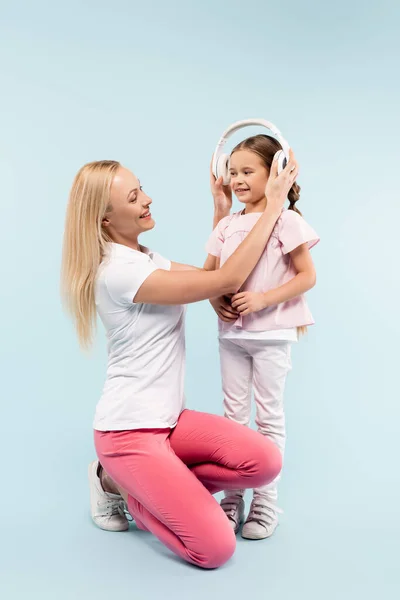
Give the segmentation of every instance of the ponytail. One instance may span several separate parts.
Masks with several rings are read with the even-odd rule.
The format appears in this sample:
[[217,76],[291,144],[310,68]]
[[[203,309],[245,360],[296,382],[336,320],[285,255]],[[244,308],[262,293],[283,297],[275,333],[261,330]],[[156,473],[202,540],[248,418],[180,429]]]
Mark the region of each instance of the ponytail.
[[299,185],[295,182],[289,191],[288,196],[289,201],[290,205],[289,206],[289,210],[292,210],[296,212],[301,216],[302,216],[302,214],[297,208],[295,205],[296,203],[300,198],[300,191],[301,189]]

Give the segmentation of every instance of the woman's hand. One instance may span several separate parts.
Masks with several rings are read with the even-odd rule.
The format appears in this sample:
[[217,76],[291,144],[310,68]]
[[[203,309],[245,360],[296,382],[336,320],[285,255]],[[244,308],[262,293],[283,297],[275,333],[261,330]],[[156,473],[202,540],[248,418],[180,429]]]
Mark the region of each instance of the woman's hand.
[[236,310],[241,316],[249,314],[253,312],[257,312],[267,307],[266,297],[264,293],[250,292],[239,292],[232,297],[231,305],[232,309]]
[[222,183],[222,176],[216,179],[212,171],[212,162],[211,160],[210,171],[210,186],[212,194],[214,201],[214,206],[216,211],[222,214],[228,215],[232,207],[232,190],[229,184],[225,186]]
[[267,199],[267,209],[280,213],[287,198],[289,192],[298,175],[299,167],[292,150],[290,148],[289,155],[289,160],[286,166],[278,176],[278,157],[279,151],[275,154],[266,186],[265,191],[265,195]]
[[225,296],[221,296],[219,297],[210,299],[210,303],[213,307],[218,316],[222,321],[227,322],[231,322],[236,321],[239,315],[231,306],[229,298]]

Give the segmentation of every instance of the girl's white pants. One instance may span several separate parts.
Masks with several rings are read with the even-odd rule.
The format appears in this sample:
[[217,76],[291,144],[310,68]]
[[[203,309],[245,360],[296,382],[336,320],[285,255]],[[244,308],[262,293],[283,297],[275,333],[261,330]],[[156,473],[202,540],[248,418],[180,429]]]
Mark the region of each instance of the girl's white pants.
[[[283,459],[286,439],[284,404],[283,400],[285,383],[287,374],[291,368],[291,342],[283,341],[277,341],[228,338],[220,338],[220,353],[222,384],[224,396],[224,411],[226,417],[246,426],[250,424],[252,391],[253,389],[256,406],[256,424],[259,432],[272,440],[279,447]],[[278,476],[274,481],[267,485],[254,490],[254,494],[272,500],[276,500]],[[244,495],[244,490],[230,491],[229,495],[235,494]]]

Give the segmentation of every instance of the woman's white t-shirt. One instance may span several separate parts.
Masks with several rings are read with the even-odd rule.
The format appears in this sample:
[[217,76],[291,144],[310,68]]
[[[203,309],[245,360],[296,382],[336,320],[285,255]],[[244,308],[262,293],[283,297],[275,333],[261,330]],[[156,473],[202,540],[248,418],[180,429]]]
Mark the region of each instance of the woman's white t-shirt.
[[184,331],[185,307],[181,305],[168,306],[134,303],[133,299],[146,278],[157,269],[170,270],[171,262],[143,246],[141,252],[119,244],[109,243],[106,255],[99,268],[95,288],[95,296],[97,311],[106,329],[108,341],[108,359],[107,374],[102,395],[96,409],[94,428],[101,431],[174,427],[184,407],[185,340]]

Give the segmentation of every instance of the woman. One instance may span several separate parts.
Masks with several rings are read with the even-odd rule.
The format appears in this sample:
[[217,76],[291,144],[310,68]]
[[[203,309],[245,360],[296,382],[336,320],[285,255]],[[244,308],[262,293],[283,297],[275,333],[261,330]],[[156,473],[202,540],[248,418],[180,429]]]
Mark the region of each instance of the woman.
[[[101,521],[120,518],[116,513],[118,494],[123,497],[138,528],[150,531],[171,550],[186,561],[204,568],[215,568],[225,563],[234,554],[235,535],[225,514],[212,494],[225,489],[252,488],[271,482],[281,470],[281,455],[273,443],[256,432],[221,417],[184,409],[184,369],[185,357],[184,320],[185,304],[237,292],[255,266],[265,247],[298,171],[297,163],[292,153],[288,165],[278,176],[275,159],[266,187],[267,207],[256,225],[236,251],[219,270],[199,269],[169,261],[138,243],[138,235],[155,227],[150,211],[151,201],[134,175],[116,161],[101,161],[85,165],[76,176],[68,203],[64,240],[62,280],[64,297],[74,320],[82,347],[91,343],[97,311],[107,331],[108,343],[108,368],[103,394],[97,406],[94,422],[95,447],[102,468],[92,464],[92,514],[96,517],[94,505],[105,501],[109,509]],[[120,530],[127,527],[120,521]]]

